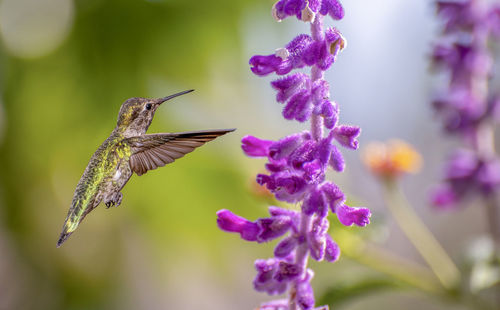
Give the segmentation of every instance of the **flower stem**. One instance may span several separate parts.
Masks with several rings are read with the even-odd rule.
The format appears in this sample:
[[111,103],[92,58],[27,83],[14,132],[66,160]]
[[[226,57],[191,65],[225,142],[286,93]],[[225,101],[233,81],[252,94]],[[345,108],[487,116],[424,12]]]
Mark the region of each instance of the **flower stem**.
[[307,273],[308,251],[308,244],[306,241],[307,236],[307,232],[310,231],[312,223],[312,216],[309,216],[301,212],[301,220],[300,224],[299,231],[300,236],[304,237],[304,242],[302,242],[296,251],[296,265],[300,267],[302,271],[302,273],[300,277],[292,283],[292,286],[290,290],[289,303],[289,310],[299,310],[296,299],[298,286],[300,281],[305,277]]
[[[302,212],[300,220],[299,234],[304,240],[296,250],[295,263],[301,268],[302,272],[301,276],[296,280],[292,284],[289,295],[289,310],[299,310],[296,299],[297,295],[297,291],[299,283],[307,275],[308,249],[308,243],[306,242],[307,234],[311,229],[313,217]],[[314,140],[319,141],[323,135],[323,120],[321,116],[313,113],[311,117],[311,135]],[[313,40],[322,40],[323,36],[323,17],[321,14],[317,14],[315,19],[311,24],[311,32]],[[323,78],[324,75],[322,70],[315,65],[311,69],[311,76],[312,82]]]
[[335,237],[342,249],[343,255],[361,263],[373,269],[388,275],[400,281],[425,292],[435,295],[444,295],[444,290],[432,272],[426,267],[415,263],[377,246],[352,233],[342,230],[336,232]]
[[396,183],[392,181],[386,181],[384,189],[384,198],[389,209],[397,223],[411,243],[412,243],[430,267],[445,289],[453,289],[457,287],[460,279],[460,275],[459,270],[440,244],[411,207],[405,196],[399,189]]
[[[311,117],[311,133],[313,138],[317,141],[322,138],[323,134],[323,120],[321,116],[313,113]],[[311,23],[311,32],[313,40],[322,40],[323,36],[323,16],[318,13],[313,23]],[[315,65],[311,68],[311,76],[312,82],[322,79],[324,75],[323,71]]]

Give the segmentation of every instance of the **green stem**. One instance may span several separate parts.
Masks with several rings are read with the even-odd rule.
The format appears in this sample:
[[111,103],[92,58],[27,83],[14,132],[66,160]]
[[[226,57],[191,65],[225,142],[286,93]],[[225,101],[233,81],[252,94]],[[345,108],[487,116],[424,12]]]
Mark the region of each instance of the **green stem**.
[[363,264],[373,269],[388,275],[400,281],[425,292],[435,295],[442,295],[445,293],[441,286],[431,271],[427,268],[411,261],[405,259],[364,240],[358,236],[346,231],[338,230],[335,234],[335,238],[342,250],[342,255],[346,256]]
[[399,189],[396,183],[391,181],[386,181],[384,189],[384,197],[387,205],[398,225],[426,262],[440,281],[444,288],[449,289],[456,288],[460,280],[460,272],[454,263],[433,235],[411,207],[405,196]]

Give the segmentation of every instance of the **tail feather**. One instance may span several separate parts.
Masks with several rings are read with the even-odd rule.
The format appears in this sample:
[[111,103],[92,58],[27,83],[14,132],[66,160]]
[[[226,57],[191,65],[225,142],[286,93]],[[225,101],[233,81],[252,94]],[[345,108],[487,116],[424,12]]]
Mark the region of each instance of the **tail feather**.
[[66,232],[64,230],[61,234],[59,239],[57,243],[57,248],[59,248],[69,237],[73,232]]

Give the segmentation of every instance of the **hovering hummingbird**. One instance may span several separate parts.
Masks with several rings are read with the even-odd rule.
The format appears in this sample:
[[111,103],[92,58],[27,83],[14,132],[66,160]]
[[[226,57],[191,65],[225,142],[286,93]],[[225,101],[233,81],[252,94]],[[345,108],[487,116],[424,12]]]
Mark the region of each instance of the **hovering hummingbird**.
[[94,209],[103,201],[107,208],[120,205],[123,197],[121,190],[128,181],[134,172],[139,176],[149,171],[173,162],[201,145],[236,129],[230,129],[169,133],[145,134],[151,123],[157,108],[164,102],[176,97],[194,91],[188,90],[158,99],[150,99],[137,97],[126,100],[121,106],[118,117],[117,125],[109,137],[104,141],[91,158],[76,188],[57,246],[61,246],[76,229],[88,213]]

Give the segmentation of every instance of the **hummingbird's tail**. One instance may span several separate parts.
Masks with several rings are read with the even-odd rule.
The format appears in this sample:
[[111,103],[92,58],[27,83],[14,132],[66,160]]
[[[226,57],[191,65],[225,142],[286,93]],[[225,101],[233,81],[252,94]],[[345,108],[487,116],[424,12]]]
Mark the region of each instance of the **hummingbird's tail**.
[[77,203],[78,204],[73,204],[69,211],[63,226],[57,245],[58,248],[64,243],[77,228],[79,225],[81,221],[86,214],[86,213],[81,216],[82,215],[78,216],[77,215],[79,208],[78,209],[79,204]]
[[57,247],[59,248],[69,237],[73,232],[67,232],[64,230],[63,230],[57,243]]

